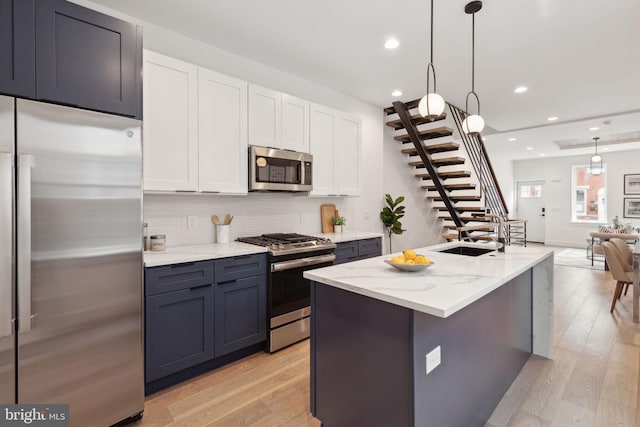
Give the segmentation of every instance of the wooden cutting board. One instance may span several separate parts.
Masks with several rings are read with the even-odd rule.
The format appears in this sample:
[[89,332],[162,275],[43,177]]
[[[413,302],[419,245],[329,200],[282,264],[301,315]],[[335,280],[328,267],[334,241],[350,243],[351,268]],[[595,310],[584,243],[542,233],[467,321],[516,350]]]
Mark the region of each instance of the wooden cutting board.
[[322,233],[333,233],[334,230],[330,220],[331,220],[331,217],[335,216],[336,208],[335,204],[322,204],[321,207],[321,215]]

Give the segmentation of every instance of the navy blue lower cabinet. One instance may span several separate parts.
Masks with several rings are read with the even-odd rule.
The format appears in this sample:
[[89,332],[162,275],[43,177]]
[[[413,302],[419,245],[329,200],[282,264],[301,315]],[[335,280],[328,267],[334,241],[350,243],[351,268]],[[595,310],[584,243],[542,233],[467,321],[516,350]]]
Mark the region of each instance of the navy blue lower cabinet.
[[267,323],[266,306],[266,275],[261,275],[236,280],[215,285],[215,356],[218,357],[266,340]]
[[357,241],[351,241],[347,242],[336,243],[336,248],[334,252],[335,256],[334,264],[339,264],[354,261],[358,259],[358,246]]
[[382,255],[381,248],[381,237],[375,238],[358,240],[358,259],[364,259],[378,256]]
[[214,292],[213,285],[198,287],[146,297],[146,356],[145,379],[149,382],[214,358]]

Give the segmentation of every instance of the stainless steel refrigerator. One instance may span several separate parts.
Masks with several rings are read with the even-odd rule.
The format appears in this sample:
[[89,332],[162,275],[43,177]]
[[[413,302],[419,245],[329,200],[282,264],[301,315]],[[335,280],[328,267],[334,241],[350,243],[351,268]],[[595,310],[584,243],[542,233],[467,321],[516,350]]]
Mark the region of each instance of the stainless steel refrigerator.
[[65,403],[70,405],[71,426],[106,426],[142,412],[144,402],[142,296],[141,123],[135,120],[62,106],[0,96],[0,403],[54,404]]

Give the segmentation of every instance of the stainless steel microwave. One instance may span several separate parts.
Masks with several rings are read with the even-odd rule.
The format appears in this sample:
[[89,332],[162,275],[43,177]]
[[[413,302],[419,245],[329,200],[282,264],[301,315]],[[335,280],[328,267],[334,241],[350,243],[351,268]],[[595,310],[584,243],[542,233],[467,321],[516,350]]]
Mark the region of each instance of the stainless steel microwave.
[[277,191],[304,192],[312,190],[312,166],[313,158],[310,154],[286,150],[255,146],[249,146],[249,191]]

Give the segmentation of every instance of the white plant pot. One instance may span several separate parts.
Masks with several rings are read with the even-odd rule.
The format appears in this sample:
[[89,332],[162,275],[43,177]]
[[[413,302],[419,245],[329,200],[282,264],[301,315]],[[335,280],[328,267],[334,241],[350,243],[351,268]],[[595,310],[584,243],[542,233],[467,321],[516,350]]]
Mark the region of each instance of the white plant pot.
[[342,233],[344,229],[344,225],[334,225],[334,233]]

